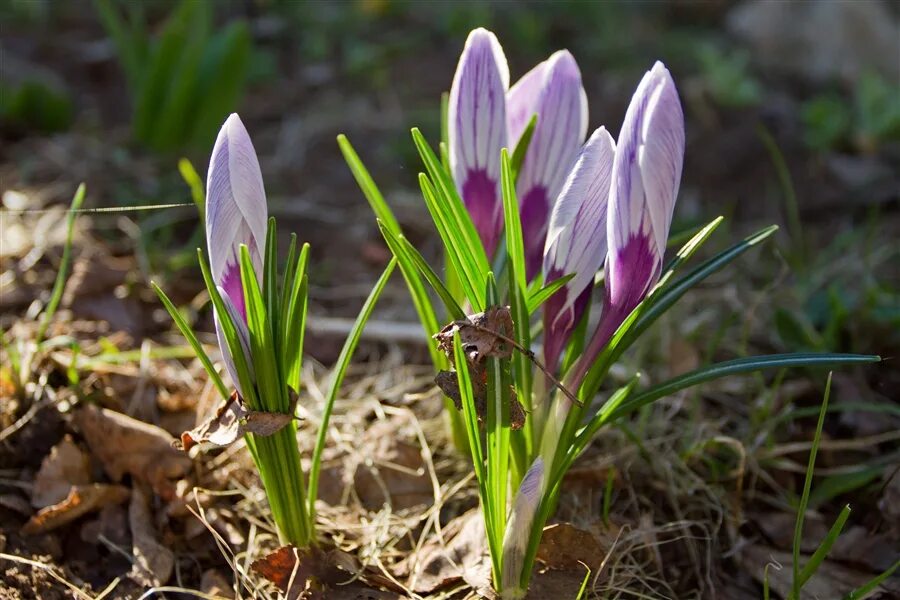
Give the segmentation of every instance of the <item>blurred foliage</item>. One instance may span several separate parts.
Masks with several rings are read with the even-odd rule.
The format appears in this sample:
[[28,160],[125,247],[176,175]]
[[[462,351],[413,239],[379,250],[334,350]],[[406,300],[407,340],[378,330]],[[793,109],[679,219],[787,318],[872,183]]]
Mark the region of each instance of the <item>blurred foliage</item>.
[[749,68],[749,53],[742,51],[724,52],[712,44],[697,44],[697,57],[701,74],[706,88],[715,102],[721,106],[732,108],[741,108],[755,105],[759,103],[762,97],[762,92],[760,84],[752,75]]
[[818,252],[812,263],[798,272],[798,279],[791,291],[793,302],[784,302],[775,312],[775,331],[785,347],[814,351],[826,349],[833,351],[852,348],[900,348],[900,287],[888,276],[900,257],[900,243],[874,246],[868,240],[877,239],[875,233],[880,219],[876,213],[867,227],[847,231],[837,236],[829,245]]
[[71,124],[73,117],[73,102],[68,92],[63,88],[44,82],[39,79],[26,79],[16,84],[10,84],[6,82],[0,82],[0,120],[5,126],[15,129],[33,130],[42,133],[51,133],[64,130]]
[[851,147],[867,153],[875,153],[883,143],[900,141],[900,85],[893,84],[875,73],[865,73],[848,99],[832,91],[818,95],[806,102],[801,109],[804,126],[804,139],[808,147],[819,152],[845,149]]
[[205,147],[212,143],[218,128],[229,113],[234,111],[244,90],[251,50],[251,37],[246,23],[236,20],[220,30],[213,31],[213,3],[183,0],[175,5],[157,36],[150,36],[143,3],[108,0],[94,0],[99,16],[114,45],[128,83],[133,103],[132,131],[137,140],[158,151],[171,151],[187,147]]

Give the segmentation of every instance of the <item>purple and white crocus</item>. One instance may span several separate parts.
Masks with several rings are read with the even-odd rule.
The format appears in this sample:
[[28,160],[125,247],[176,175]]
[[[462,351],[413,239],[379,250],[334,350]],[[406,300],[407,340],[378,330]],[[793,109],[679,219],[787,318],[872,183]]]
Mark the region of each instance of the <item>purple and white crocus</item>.
[[[259,163],[249,135],[237,114],[231,114],[224,123],[217,137],[210,161],[207,180],[206,211],[206,235],[212,277],[237,328],[248,364],[252,368],[250,359],[249,335],[239,259],[241,244],[247,245],[257,277],[261,279],[263,268],[262,253],[265,247],[267,214],[266,197]],[[234,362],[217,315],[215,321],[218,341],[227,370],[238,392],[242,393]]]
[[[599,269],[598,252],[579,262],[574,253],[585,246],[598,245],[589,238],[597,225],[605,220],[606,237],[605,272],[605,299],[600,322],[568,380],[573,388],[578,386],[592,363],[625,318],[645,297],[659,278],[682,171],[685,139],[683,110],[670,72],[659,61],[643,77],[627,110],[613,158],[608,200],[605,206],[586,195],[583,199],[586,211],[576,213],[582,216],[570,219],[567,228],[573,237],[566,258],[559,259],[559,250],[553,259],[563,274],[568,267],[578,274],[562,290],[566,298],[579,296],[588,278],[581,273],[592,273]],[[591,172],[601,181],[609,161],[608,153],[595,153],[598,157]],[[554,221],[565,221],[565,214],[573,212],[563,197],[555,207]]]
[[500,152],[503,147],[514,149],[533,115],[538,114],[538,120],[518,176],[517,187],[525,246],[527,278],[532,279],[540,269],[550,210],[584,139],[587,127],[587,102],[578,66],[569,52],[559,51],[529,71],[509,90],[509,70],[504,53],[495,35],[480,27],[470,33],[461,56],[451,89],[448,110],[448,136],[450,167],[456,185],[489,257],[493,255],[502,234],[503,216],[500,186]]

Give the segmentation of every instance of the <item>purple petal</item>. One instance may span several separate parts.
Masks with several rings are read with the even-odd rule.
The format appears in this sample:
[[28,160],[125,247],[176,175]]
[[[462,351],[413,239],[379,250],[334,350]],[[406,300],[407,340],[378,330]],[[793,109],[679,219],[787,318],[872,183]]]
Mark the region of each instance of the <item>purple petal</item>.
[[508,66],[501,47],[493,33],[479,27],[470,33],[460,59],[451,89],[448,110],[448,136],[450,165],[452,173],[465,205],[469,211],[489,255],[493,252],[503,226],[502,202],[500,196],[500,152],[507,142],[505,93],[509,82]]
[[525,236],[527,277],[531,279],[541,266],[551,201],[556,199],[574,162],[586,134],[587,122],[587,103],[579,69],[574,59],[568,51],[558,51],[550,57],[541,71],[543,79],[534,110],[538,115],[537,124],[517,180],[517,191],[520,199],[523,230]]
[[262,278],[262,260],[261,251],[264,247],[266,234],[267,209],[264,188],[258,160],[248,133],[237,114],[232,114],[223,125],[217,138],[210,161],[207,183],[206,212],[206,225],[209,260],[214,281],[223,288],[240,315],[245,318],[244,302],[239,269],[239,245],[247,244],[258,278]]
[[606,264],[605,303],[600,322],[574,370],[572,381],[578,385],[593,361],[625,318],[644,298],[660,275],[664,253],[681,176],[684,150],[684,124],[683,113],[674,83],[667,69],[658,61],[641,81],[626,114],[616,149],[610,191],[607,224],[607,241],[609,248]]
[[607,227],[610,250],[607,266],[607,295],[618,310],[629,311],[640,301],[659,276],[682,171],[684,148],[684,118],[675,85],[667,69],[658,61],[644,77],[633,97],[625,117],[616,150]]
[[[229,315],[237,330],[244,356],[250,370],[251,377],[253,377],[253,364],[251,359],[250,338],[245,316],[239,313],[225,288],[219,285],[218,290],[224,302]],[[214,321],[218,343],[222,354],[223,361],[235,387],[243,397],[243,393],[233,357],[224,334],[218,315],[214,311]]]
[[534,67],[514,84],[506,96],[507,121],[509,138],[507,147],[513,152],[529,121],[537,111],[537,104],[544,81],[544,75],[548,62],[545,60]]
[[547,301],[544,307],[544,353],[546,365],[555,367],[572,331],[580,319],[588,302],[595,275],[602,266],[607,253],[606,238],[607,205],[615,147],[613,139],[602,126],[592,134],[575,163],[554,206],[550,221],[543,260],[543,269],[547,283],[570,273],[576,274],[563,288]]
[[544,486],[544,462],[541,457],[537,457],[525,475],[517,492],[510,514],[506,529],[502,546],[503,560],[502,586],[505,591],[517,588],[534,519],[541,500],[542,491]]

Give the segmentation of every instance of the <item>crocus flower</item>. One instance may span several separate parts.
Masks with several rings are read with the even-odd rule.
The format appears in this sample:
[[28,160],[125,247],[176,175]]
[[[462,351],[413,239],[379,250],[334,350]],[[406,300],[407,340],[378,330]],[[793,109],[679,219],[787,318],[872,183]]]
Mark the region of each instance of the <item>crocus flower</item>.
[[494,252],[503,229],[503,215],[500,191],[500,152],[507,142],[506,109],[505,95],[509,84],[509,71],[503,51],[495,35],[481,27],[469,34],[456,71],[451,89],[448,110],[448,136],[450,168],[461,197],[471,217],[485,249],[489,256]]
[[507,96],[509,148],[514,149],[532,115],[537,114],[538,120],[518,176],[517,188],[525,249],[526,275],[529,280],[535,276],[541,266],[552,203],[556,199],[577,156],[586,134],[588,118],[587,100],[577,63],[568,51],[562,49],[535,67],[515,84]]
[[527,73],[508,91],[509,71],[505,56],[495,34],[479,27],[469,34],[451,88],[448,110],[448,135],[450,168],[461,197],[473,221],[488,255],[492,255],[502,234],[503,218],[499,179],[499,155],[503,146],[513,151],[531,117],[537,113],[538,121],[519,173],[517,186],[526,250],[527,277],[532,278],[540,268],[551,203],[556,197],[585,137],[587,125],[587,104],[578,67],[570,53],[560,50]]
[[[249,337],[244,296],[240,273],[239,249],[241,244],[247,245],[258,279],[262,278],[262,252],[265,246],[267,213],[266,200],[262,177],[256,154],[248,133],[237,114],[231,114],[219,132],[211,157],[207,180],[206,213],[206,227],[208,251],[212,277],[238,330],[245,352],[249,360]],[[236,388],[241,392],[235,366],[217,314],[215,320],[218,341],[227,369]]]
[[607,252],[607,211],[615,144],[605,127],[600,127],[590,137],[571,170],[551,213],[543,260],[543,271],[547,284],[570,273],[575,275],[544,304],[544,342],[543,347],[545,363],[551,369],[555,368],[572,331],[580,320],[590,298],[595,274],[603,265]]
[[675,85],[669,72],[661,62],[657,62],[641,81],[627,110],[615,152],[606,225],[608,250],[605,271],[605,302],[600,323],[581,358],[574,374],[574,381],[579,384],[590,365],[628,314],[641,302],[659,278],[682,171],[685,138],[683,113]]

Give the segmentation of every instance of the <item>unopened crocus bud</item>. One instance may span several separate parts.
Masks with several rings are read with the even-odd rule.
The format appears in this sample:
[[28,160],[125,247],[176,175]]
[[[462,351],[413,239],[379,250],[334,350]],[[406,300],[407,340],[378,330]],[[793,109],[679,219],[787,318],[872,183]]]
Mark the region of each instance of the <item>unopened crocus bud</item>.
[[579,362],[575,379],[579,382],[593,361],[625,318],[644,298],[659,278],[682,171],[685,137],[683,112],[675,85],[669,72],[661,62],[657,62],[641,81],[629,105],[615,151],[607,221],[607,237],[608,251],[605,270],[605,303],[600,323]]
[[496,248],[503,229],[503,213],[500,192],[500,151],[507,143],[507,120],[505,96],[509,83],[509,71],[503,51],[495,35],[481,27],[469,34],[456,71],[450,93],[448,109],[448,147],[450,167],[455,183],[488,255],[492,255]]
[[551,214],[543,260],[544,282],[549,283],[568,274],[575,275],[544,304],[544,363],[551,369],[555,368],[573,330],[582,316],[589,300],[595,275],[603,265],[607,252],[607,211],[615,144],[607,130],[602,126],[591,135],[570,172]]
[[[266,237],[267,206],[262,177],[257,157],[248,133],[237,114],[232,114],[226,120],[219,133],[211,156],[207,180],[206,213],[206,232],[211,274],[242,337],[242,345],[249,340],[246,323],[246,310],[240,272],[240,245],[247,245],[258,279],[262,277],[262,258]],[[241,392],[233,359],[226,343],[217,314],[215,320],[218,340],[227,369],[235,386]],[[249,362],[249,343],[244,346]]]
[[540,504],[544,486],[544,460],[538,456],[523,478],[515,498],[505,532],[502,548],[503,556],[502,588],[505,598],[524,596],[524,590],[518,589],[533,522]]
[[578,154],[586,134],[588,117],[587,100],[577,63],[568,51],[562,50],[555,53],[520,79],[507,95],[507,104],[511,150],[517,144],[529,120],[537,113],[537,123],[518,175],[517,188],[525,249],[526,275],[530,281],[540,269],[544,252],[544,246],[552,207]]

